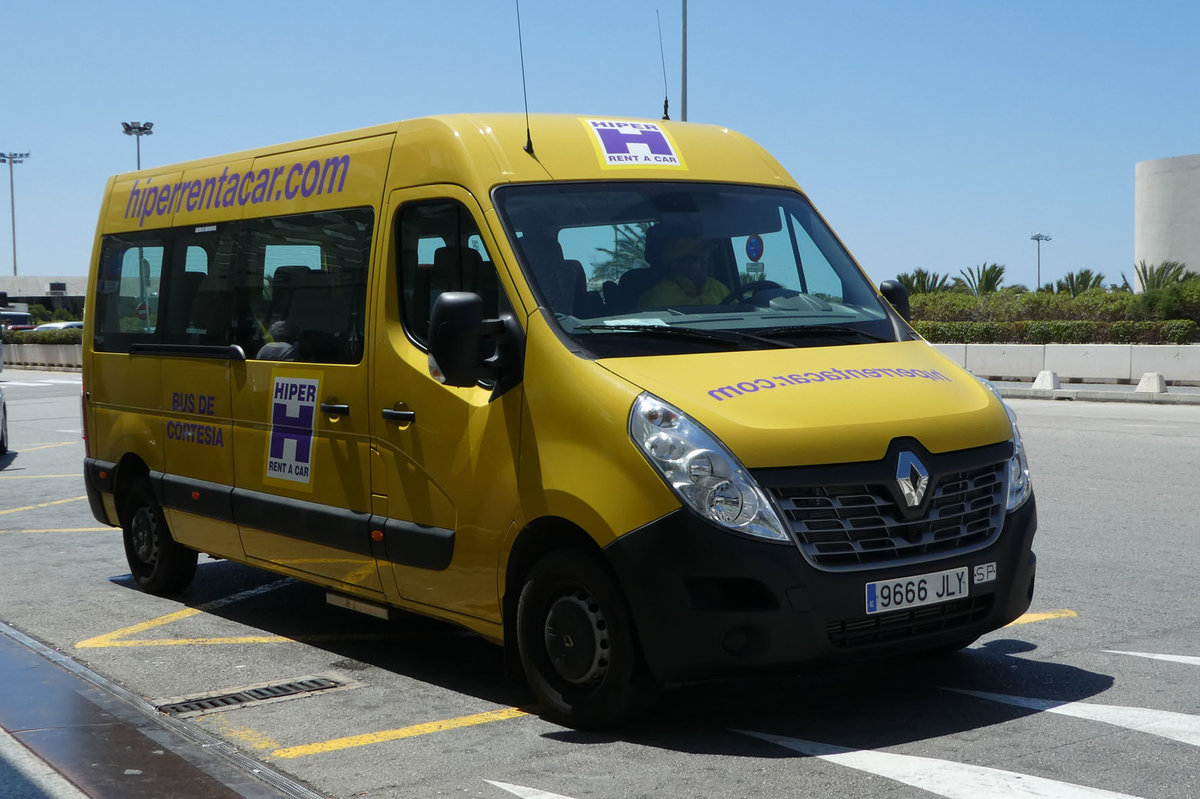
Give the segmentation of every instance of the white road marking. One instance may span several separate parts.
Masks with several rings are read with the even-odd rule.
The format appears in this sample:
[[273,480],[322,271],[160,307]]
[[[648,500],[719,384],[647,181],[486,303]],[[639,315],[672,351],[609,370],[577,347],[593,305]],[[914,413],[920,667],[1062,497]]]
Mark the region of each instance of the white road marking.
[[504,790],[523,799],[570,799],[572,798],[532,788],[489,780],[483,780],[486,782]]
[[960,689],[948,689],[956,692],[1001,703],[1101,722],[1178,741],[1200,747],[1200,716],[1138,707],[1102,705],[1080,702],[1064,702]]
[[1145,658],[1185,664],[1200,666],[1200,657],[1162,654],[1109,650],[1103,650],[1109,653],[1135,656]]
[[195,606],[196,609],[205,612],[209,612],[245,599],[289,586],[297,582],[295,578],[284,578],[274,582]]
[[1036,776],[930,758],[895,754],[870,750],[853,750],[810,741],[750,731],[737,732],[840,765],[874,774],[951,799],[977,799],[982,796],[991,799],[1128,799],[1130,795],[1066,783]]

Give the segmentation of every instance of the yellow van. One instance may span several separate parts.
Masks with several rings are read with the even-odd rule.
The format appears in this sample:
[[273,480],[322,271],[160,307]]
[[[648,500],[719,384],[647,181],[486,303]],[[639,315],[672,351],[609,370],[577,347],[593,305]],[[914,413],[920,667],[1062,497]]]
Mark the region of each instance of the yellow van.
[[784,169],[759,146],[727,128],[676,122],[545,115],[458,116],[419,119],[113,177],[106,186],[92,260],[84,348],[86,482],[95,518],[123,529],[130,570],[144,590],[167,593],[185,589],[203,552],[321,585],[333,603],[385,617],[395,608],[454,622],[508,648],[547,715],[576,726],[612,725],[646,706],[660,686],[814,663],[962,647],[1025,612],[1033,593],[1035,510],[1024,452],[1013,418],[995,392],[942,356],[906,324],[907,296],[897,283],[875,288]]

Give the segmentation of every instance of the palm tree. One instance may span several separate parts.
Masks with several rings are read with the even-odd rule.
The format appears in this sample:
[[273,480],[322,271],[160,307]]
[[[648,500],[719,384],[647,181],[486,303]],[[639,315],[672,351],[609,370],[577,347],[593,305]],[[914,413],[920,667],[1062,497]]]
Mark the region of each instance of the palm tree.
[[969,270],[960,270],[961,277],[954,278],[954,287],[976,296],[996,292],[1002,285],[1005,266],[993,263],[980,265]]
[[[1135,277],[1142,290],[1163,288],[1180,283],[1189,278],[1186,264],[1176,261],[1165,261],[1156,265],[1150,265],[1143,260],[1135,264]],[[1133,290],[1126,276],[1122,273],[1125,290]]]
[[646,233],[651,224],[647,222],[613,226],[614,244],[612,249],[598,248],[599,252],[608,256],[607,260],[597,260],[592,262],[592,273],[591,282],[616,281],[625,271],[645,265],[644,253],[645,249]]
[[1083,269],[1076,272],[1067,274],[1056,283],[1055,291],[1061,293],[1068,293],[1073,298],[1085,291],[1095,288],[1102,288],[1105,277],[1102,273],[1094,273],[1089,269]]
[[911,273],[903,273],[897,276],[897,281],[904,285],[910,295],[948,291],[951,287],[949,276],[927,271],[918,267]]

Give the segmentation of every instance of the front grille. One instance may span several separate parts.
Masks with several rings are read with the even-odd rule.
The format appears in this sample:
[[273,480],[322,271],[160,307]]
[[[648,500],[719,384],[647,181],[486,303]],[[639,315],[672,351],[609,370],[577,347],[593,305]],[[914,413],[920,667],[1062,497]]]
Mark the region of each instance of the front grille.
[[990,611],[994,601],[994,594],[986,594],[937,605],[927,606],[829,623],[826,628],[830,643],[837,649],[851,649],[913,638],[922,635],[950,630],[982,620]]
[[984,547],[997,537],[1003,521],[1005,496],[1004,461],[983,466],[931,477],[931,495],[926,512],[918,518],[908,518],[895,499],[895,490],[881,482],[875,483],[809,486],[767,485],[768,491],[786,517],[804,555],[813,565],[832,570],[848,570],[929,559]]

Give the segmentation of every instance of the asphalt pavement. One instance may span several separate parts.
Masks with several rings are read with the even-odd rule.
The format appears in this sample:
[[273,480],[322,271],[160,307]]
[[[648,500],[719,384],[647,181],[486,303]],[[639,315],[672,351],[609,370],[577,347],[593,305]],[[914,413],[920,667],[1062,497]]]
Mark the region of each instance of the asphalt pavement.
[[[79,799],[83,797],[136,796],[240,797],[297,796],[305,791],[300,785],[269,785],[258,779],[247,780],[227,763],[216,762],[202,751],[210,744],[187,738],[120,696],[85,669],[64,666],[65,658],[4,624],[0,626],[0,677],[6,687],[0,705],[0,799]],[[992,381],[1004,398],[1104,402],[1133,402],[1200,405],[1200,386],[1169,386],[1162,392],[1137,391],[1137,385],[1108,383],[1063,383],[1059,389],[1035,389],[1032,382]],[[23,381],[23,370],[9,366],[0,375],[0,384]]]

